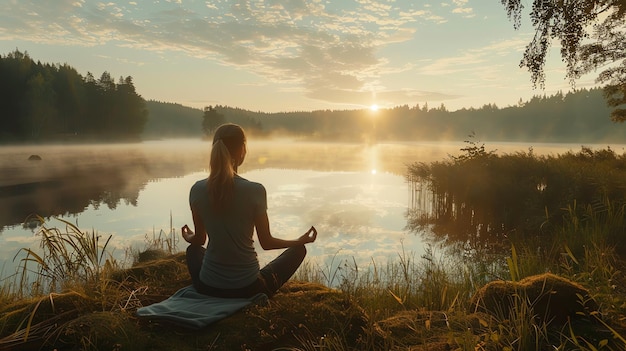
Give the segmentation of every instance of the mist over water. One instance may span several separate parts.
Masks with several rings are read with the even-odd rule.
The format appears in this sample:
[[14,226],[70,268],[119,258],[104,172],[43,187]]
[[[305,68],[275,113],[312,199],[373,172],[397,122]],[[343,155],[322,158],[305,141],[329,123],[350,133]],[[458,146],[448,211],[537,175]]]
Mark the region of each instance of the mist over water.
[[[172,226],[178,239],[181,225],[192,223],[188,202],[189,189],[194,182],[207,176],[210,143],[197,140],[172,140],[116,145],[44,145],[0,147],[0,267],[5,263],[3,277],[12,272],[13,259],[21,247],[38,247],[37,227],[24,226],[23,222],[33,213],[48,218],[47,227],[64,227],[55,217],[63,218],[75,224],[84,231],[95,231],[105,237],[114,236],[109,246],[117,260],[123,260],[128,247],[145,248],[147,239],[160,235],[169,235]],[[410,200],[409,188],[405,179],[406,165],[416,162],[428,162],[445,160],[465,146],[464,142],[385,143],[377,144],[304,142],[285,139],[248,141],[248,157],[240,169],[240,176],[261,183],[267,188],[271,233],[280,238],[296,238],[314,224],[319,232],[318,240],[309,247],[309,259],[323,267],[341,262],[343,258],[353,258],[361,267],[395,257],[403,250],[421,254],[425,244],[420,236],[406,231],[406,214]],[[507,153],[526,151],[532,147],[535,154],[555,154],[579,150],[581,145],[559,144],[485,143],[486,150]],[[265,251],[257,249],[262,263],[278,255],[280,251]],[[611,145],[615,152],[624,153],[624,145]],[[41,161],[30,161],[29,155],[40,155]],[[178,250],[184,250],[186,242],[178,242]],[[604,148],[608,145],[585,145],[594,148]]]

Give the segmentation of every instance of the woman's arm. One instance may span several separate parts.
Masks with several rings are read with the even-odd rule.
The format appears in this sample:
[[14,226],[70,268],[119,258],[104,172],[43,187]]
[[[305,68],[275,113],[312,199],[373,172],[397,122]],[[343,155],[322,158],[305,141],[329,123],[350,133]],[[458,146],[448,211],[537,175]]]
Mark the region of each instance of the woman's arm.
[[193,245],[204,245],[207,238],[207,234],[203,224],[199,216],[192,206],[191,210],[194,224],[195,233],[186,225],[182,226],[181,232],[184,240]]
[[269,225],[269,221],[266,211],[263,214],[258,216],[255,220],[255,226],[260,245],[264,250],[281,249],[314,242],[317,236],[317,231],[313,226],[304,234],[295,240],[286,240],[273,237],[270,232]]

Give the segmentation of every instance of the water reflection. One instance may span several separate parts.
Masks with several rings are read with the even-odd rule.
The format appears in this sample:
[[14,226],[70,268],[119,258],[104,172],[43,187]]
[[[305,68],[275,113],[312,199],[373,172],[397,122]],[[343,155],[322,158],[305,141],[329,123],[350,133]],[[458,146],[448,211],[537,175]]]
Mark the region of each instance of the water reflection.
[[[5,147],[0,149],[0,229],[23,223],[29,215],[35,214],[45,217],[74,215],[82,212],[91,205],[97,209],[103,206],[113,210],[121,203],[136,206],[139,194],[148,182],[157,179],[181,176],[198,167],[199,155],[195,158],[186,153],[180,154],[172,149],[158,148],[141,149],[138,145],[93,145],[89,146],[47,146]],[[29,155],[39,155],[42,159],[38,161],[29,161]]]
[[[90,206],[97,208],[104,206],[115,210],[120,203],[136,206],[138,196],[147,183],[161,179],[180,177],[206,168],[210,143],[196,141],[181,140],[173,142],[157,142],[123,145],[40,146],[0,147],[0,233],[4,228],[22,224],[33,213],[44,217],[76,215],[81,213]],[[250,142],[250,151],[248,159],[241,168],[242,172],[258,169],[306,169],[327,172],[367,171],[371,173],[386,172],[401,175],[405,172],[405,165],[410,153],[421,160],[420,147],[409,148],[390,144],[366,146],[360,144],[304,143],[286,140]],[[29,155],[39,155],[43,159],[39,161],[29,161]],[[425,145],[422,149],[432,154],[432,146]]]

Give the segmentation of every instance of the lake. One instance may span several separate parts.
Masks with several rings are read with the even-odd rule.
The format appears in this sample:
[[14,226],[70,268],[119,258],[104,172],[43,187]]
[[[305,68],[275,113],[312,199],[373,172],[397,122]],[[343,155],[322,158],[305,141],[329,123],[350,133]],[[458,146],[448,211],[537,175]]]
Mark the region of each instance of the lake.
[[[181,225],[192,223],[188,202],[188,192],[194,182],[207,176],[210,143],[197,140],[172,140],[114,145],[44,145],[0,147],[0,263],[4,277],[13,272],[15,265],[14,258],[21,247],[38,248],[38,230],[34,222],[23,224],[31,213],[47,217],[46,226],[63,228],[64,224],[53,218],[62,218],[75,224],[84,231],[94,231],[105,237],[113,235],[108,247],[117,260],[128,263],[128,249],[141,250],[154,238],[172,235],[178,239]],[[284,140],[249,140],[247,157],[239,172],[243,177],[263,184],[267,188],[270,224],[273,235],[285,239],[297,238],[313,224],[318,230],[318,240],[308,247],[310,262],[327,271],[347,260],[362,267],[396,258],[404,251],[421,255],[428,244],[420,235],[406,230],[406,214],[411,204],[412,194],[405,178],[406,168],[409,163],[440,161],[461,153],[460,149],[467,145],[462,142],[404,142],[371,144],[316,142]],[[526,151],[532,146],[534,154],[555,154],[580,150],[581,144],[486,143],[485,150],[506,153]],[[258,247],[260,261],[264,263],[276,256],[280,251],[264,251]],[[616,153],[624,153],[624,145],[609,145]],[[186,242],[178,242],[178,250],[184,250]],[[29,160],[30,155],[38,155],[42,160]],[[608,145],[584,145],[597,149]]]

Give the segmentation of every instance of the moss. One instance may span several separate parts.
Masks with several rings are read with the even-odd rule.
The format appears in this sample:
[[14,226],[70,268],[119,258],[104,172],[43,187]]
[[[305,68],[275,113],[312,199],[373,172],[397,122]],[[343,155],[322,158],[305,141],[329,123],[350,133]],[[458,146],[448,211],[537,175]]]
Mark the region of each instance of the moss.
[[134,288],[147,285],[151,287],[152,293],[157,292],[163,295],[170,295],[181,287],[191,284],[191,280],[189,276],[184,253],[177,254],[158,258],[142,262],[138,262],[128,269],[122,269],[112,273],[111,279],[115,281],[123,284],[127,287]]
[[137,254],[136,263],[142,263],[159,260],[160,259],[166,258],[171,255],[169,254],[164,250],[156,249],[148,249]]
[[510,318],[512,313],[525,307],[542,322],[562,324],[570,320],[577,320],[588,317],[593,313],[598,311],[598,305],[591,296],[588,290],[579,284],[550,273],[540,274],[522,279],[518,282],[508,281],[493,281],[482,287],[470,300],[471,312],[485,312],[503,318]]
[[146,349],[147,337],[146,331],[141,330],[129,315],[125,313],[113,312],[96,312],[82,315],[62,325],[57,332],[56,339],[51,343],[56,349],[71,350],[142,350]]

